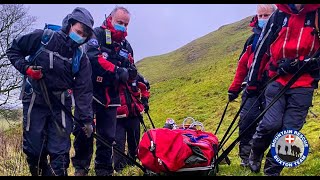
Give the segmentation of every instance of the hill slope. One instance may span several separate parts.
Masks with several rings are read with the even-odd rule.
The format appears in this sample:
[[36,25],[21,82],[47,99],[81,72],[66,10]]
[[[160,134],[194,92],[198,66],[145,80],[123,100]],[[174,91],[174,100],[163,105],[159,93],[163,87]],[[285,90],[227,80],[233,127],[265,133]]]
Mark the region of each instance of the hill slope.
[[[150,115],[156,126],[157,127],[162,127],[167,117],[172,117],[178,124],[182,123],[183,119],[190,116],[203,123],[207,131],[215,132],[226,104],[227,102],[227,90],[234,76],[237,64],[237,60],[244,43],[251,33],[251,28],[248,26],[251,16],[240,21],[227,25],[221,27],[217,30],[191,42],[179,49],[167,54],[146,58],[137,63],[138,69],[151,83]],[[316,117],[309,113],[307,123],[302,130],[308,139],[311,146],[311,152],[305,162],[296,168],[283,170],[283,175],[319,175],[320,163],[319,131],[320,125]],[[220,171],[220,175],[254,175],[248,171],[239,167],[238,149],[237,147],[229,154],[232,162],[232,167],[226,166],[221,166]],[[235,102],[230,104],[225,119],[217,134],[220,139],[235,115],[239,107],[240,98]],[[319,103],[319,96],[315,92],[314,107],[310,109],[316,114],[320,114]],[[235,139],[237,134],[237,130],[232,138]],[[146,123],[149,124],[148,118],[146,115]],[[232,139],[227,142],[231,143]]]

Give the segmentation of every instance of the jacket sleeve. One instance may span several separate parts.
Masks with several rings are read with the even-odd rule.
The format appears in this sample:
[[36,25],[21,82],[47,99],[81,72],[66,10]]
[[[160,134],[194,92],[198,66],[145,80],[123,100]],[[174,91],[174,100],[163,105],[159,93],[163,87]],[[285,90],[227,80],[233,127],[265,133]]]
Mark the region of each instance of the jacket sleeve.
[[7,49],[6,53],[8,58],[13,66],[21,73],[25,75],[26,73],[26,69],[27,65],[29,65],[25,58],[25,57],[35,53],[37,51],[41,44],[41,40],[43,32],[44,31],[39,29],[13,40],[11,46]]
[[133,58],[134,56],[134,54],[133,49],[130,43],[126,40],[126,48],[131,55]]
[[147,87],[144,83],[140,82],[138,82],[138,88],[140,89],[141,95],[141,99],[143,97],[149,99],[150,95],[150,93],[147,88]]
[[249,45],[246,49],[245,51],[240,58],[238,62],[238,65],[236,71],[235,76],[231,85],[229,88],[230,93],[231,92],[240,93],[241,89],[241,86],[244,80],[248,73],[248,59],[249,59],[252,52],[251,49],[251,45]]
[[240,55],[238,60],[240,61],[242,56],[243,56],[243,54],[247,52],[248,46],[252,45],[254,37],[255,37],[255,34],[252,34],[247,40],[244,45],[243,49]]
[[268,52],[269,48],[273,41],[276,39],[277,35],[278,28],[279,28],[276,22],[277,14],[277,10],[276,12],[272,14],[268,21],[266,25],[263,29],[258,41],[256,47],[253,58],[253,62],[250,68],[248,76],[248,84],[252,89],[256,89],[258,87],[259,83],[259,74],[262,74],[261,70],[265,69],[262,64],[268,64],[263,61],[264,60],[264,56],[269,53]]
[[105,32],[99,27],[94,29],[94,36],[87,42],[86,47],[87,54],[89,59],[93,66],[98,66],[102,67],[105,71],[113,73],[115,73],[115,70],[116,66],[106,59],[108,58],[102,54],[103,50],[102,51],[103,47],[102,45],[103,43],[103,37]]
[[148,80],[140,73],[138,71],[137,77],[137,81],[140,82],[144,83],[146,85],[148,92],[150,89],[150,84]]
[[75,85],[73,89],[74,96],[75,102],[75,114],[81,122],[85,123],[88,122],[92,122],[93,120],[92,99],[93,101],[93,87],[91,78],[92,72],[91,64],[90,63],[86,54],[83,54],[83,56],[81,60],[80,69],[80,70],[75,78]]

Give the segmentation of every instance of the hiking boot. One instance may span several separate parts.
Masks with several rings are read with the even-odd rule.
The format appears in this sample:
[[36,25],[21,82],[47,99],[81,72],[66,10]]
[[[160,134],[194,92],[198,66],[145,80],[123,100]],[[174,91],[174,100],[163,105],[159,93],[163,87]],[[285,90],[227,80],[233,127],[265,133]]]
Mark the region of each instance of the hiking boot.
[[249,166],[251,171],[255,173],[259,173],[261,168],[261,162],[263,157],[263,153],[262,155],[258,155],[256,154],[251,150],[249,157]]
[[74,175],[75,176],[88,176],[88,172],[86,170],[82,169],[76,169]]
[[247,159],[242,159],[240,163],[240,166],[243,167],[248,167],[249,165],[249,160]]

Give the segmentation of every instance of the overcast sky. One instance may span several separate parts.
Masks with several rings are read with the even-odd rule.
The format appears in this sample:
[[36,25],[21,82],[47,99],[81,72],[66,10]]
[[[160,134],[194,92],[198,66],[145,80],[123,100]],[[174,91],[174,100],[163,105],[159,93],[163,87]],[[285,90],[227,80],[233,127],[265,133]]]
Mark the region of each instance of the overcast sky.
[[26,4],[27,7],[30,7],[29,14],[38,17],[35,28],[43,28],[45,23],[61,24],[62,19],[76,7],[85,7],[90,11],[95,21],[94,27],[100,26],[105,18],[105,14],[108,15],[116,5],[125,7],[131,12],[131,20],[128,27],[128,34],[127,38],[133,47],[135,59],[137,61],[143,58],[151,56],[159,55],[173,51],[179,48],[193,40],[203,36],[219,28],[220,26],[238,21],[244,18],[256,14],[256,4]]

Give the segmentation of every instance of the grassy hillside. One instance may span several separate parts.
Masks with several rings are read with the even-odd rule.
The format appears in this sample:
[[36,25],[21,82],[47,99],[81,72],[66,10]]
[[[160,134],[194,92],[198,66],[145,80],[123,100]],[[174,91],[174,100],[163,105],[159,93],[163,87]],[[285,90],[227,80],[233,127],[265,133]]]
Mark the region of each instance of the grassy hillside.
[[[180,123],[187,117],[190,116],[203,123],[207,131],[215,132],[226,104],[227,102],[227,90],[234,76],[237,64],[237,60],[244,43],[251,33],[251,29],[248,25],[251,18],[249,17],[238,22],[220,27],[217,31],[215,31],[193,41],[177,50],[167,54],[146,58],[137,63],[140,72],[150,81],[151,85],[150,114],[157,128],[162,127],[166,118],[171,117]],[[285,169],[281,175],[320,175],[319,171],[320,167],[319,138],[319,120],[310,113],[308,116],[307,122],[302,130],[308,139],[311,146],[311,151],[306,161],[301,165],[295,168]],[[232,162],[232,166],[221,165],[219,175],[256,175],[247,170],[239,167],[238,148],[236,147],[229,155]],[[221,138],[232,120],[239,107],[240,97],[237,101],[230,104],[224,121],[217,135]],[[315,92],[314,107],[310,110],[320,116],[319,95]],[[237,131],[232,138],[236,139]],[[227,142],[231,143],[232,139]]]

